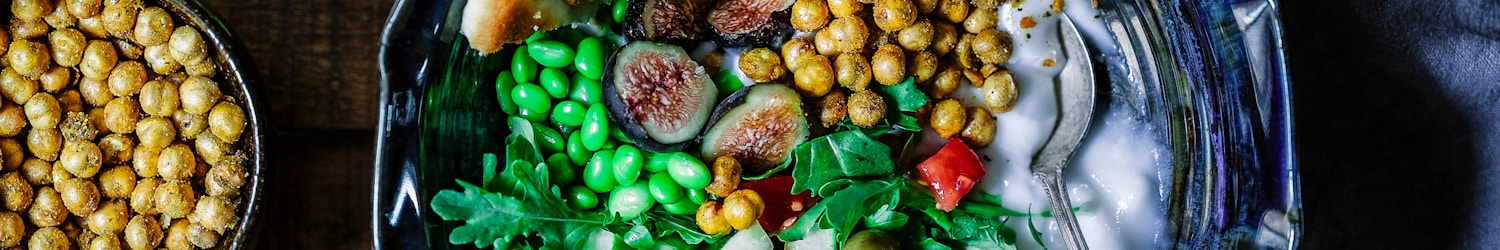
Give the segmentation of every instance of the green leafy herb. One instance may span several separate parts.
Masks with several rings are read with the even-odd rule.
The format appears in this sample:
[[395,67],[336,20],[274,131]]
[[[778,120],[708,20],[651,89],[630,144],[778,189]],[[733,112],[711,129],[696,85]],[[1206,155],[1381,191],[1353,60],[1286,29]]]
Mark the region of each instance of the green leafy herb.
[[871,179],[887,177],[893,174],[894,168],[889,147],[873,139],[858,131],[845,131],[817,138],[797,146],[793,151],[794,163],[793,172],[794,182],[791,192],[796,193],[806,190],[814,190],[829,182],[840,179]]
[[[1040,246],[1044,249],[1048,249],[1044,241],[1043,241],[1041,233],[1037,229],[1034,223],[1032,215],[1027,217],[1028,227],[1031,232],[1031,235],[1035,241]],[[1028,211],[1031,209],[1028,205]]]
[[917,88],[913,77],[909,77],[898,84],[887,86],[882,85],[878,90],[893,102],[899,111],[908,112],[915,112],[929,101],[927,95]]
[[656,243],[654,238],[645,224],[636,224],[625,234],[623,239],[626,244],[637,249],[643,249],[654,246]]
[[[596,228],[612,223],[612,217],[599,213],[583,213],[568,209],[561,199],[550,195],[539,195],[541,191],[533,190],[523,191],[528,195],[514,196],[489,192],[477,186],[460,180],[459,184],[465,191],[442,190],[436,195],[431,204],[435,213],[446,220],[461,220],[467,223],[456,228],[450,233],[449,242],[458,245],[471,243],[480,248],[492,245],[508,246],[513,240],[535,232],[546,245],[563,246],[565,240],[564,236],[575,230],[589,228]],[[529,178],[532,173],[526,168],[508,168],[505,174],[517,174],[518,178],[545,181],[545,177],[537,178]]]
[[652,210],[647,213],[649,218],[651,218],[657,237],[665,237],[676,233],[685,243],[695,245],[706,242],[713,243],[718,241],[723,238],[727,234],[711,235],[703,233],[698,227],[695,221],[695,218],[690,215],[679,215],[667,213],[659,210]]

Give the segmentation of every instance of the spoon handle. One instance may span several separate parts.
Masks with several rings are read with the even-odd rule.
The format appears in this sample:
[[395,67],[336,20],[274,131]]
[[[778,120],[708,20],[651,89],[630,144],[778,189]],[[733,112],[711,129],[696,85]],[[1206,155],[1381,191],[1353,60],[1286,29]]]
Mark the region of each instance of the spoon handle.
[[1085,243],[1084,237],[1078,223],[1065,187],[1062,180],[1061,167],[1053,171],[1034,172],[1034,176],[1043,186],[1052,208],[1052,215],[1057,221],[1069,249],[1076,250],[1084,250],[1089,249]]

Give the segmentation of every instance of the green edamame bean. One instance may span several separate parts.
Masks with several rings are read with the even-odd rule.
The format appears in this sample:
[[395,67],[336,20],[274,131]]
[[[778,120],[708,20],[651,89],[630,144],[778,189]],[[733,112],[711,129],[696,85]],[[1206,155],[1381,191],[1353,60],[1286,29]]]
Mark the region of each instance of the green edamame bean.
[[610,134],[613,139],[618,141],[622,143],[630,144],[634,144],[634,141],[628,136],[620,129],[613,129]]
[[603,193],[611,191],[618,185],[613,176],[613,151],[606,150],[604,151],[595,152],[585,169],[584,178],[585,185],[595,192]]
[[647,161],[645,168],[647,171],[654,172],[661,172],[667,170],[670,163],[671,153],[661,153],[648,156]]
[[535,60],[538,64],[548,67],[555,68],[561,68],[569,66],[573,61],[575,53],[567,44],[554,40],[539,40],[528,43],[527,50],[531,58]]
[[598,80],[585,77],[578,77],[573,79],[575,81],[572,89],[569,95],[570,99],[586,104],[600,103],[602,100],[602,85]]
[[561,153],[554,153],[547,158],[547,162],[549,174],[549,178],[553,184],[560,186],[567,186],[574,183],[576,176],[576,171],[573,165],[565,154]]
[[588,37],[582,39],[577,46],[577,53],[574,61],[575,69],[584,76],[593,79],[601,79],[604,69],[604,49],[598,37]]
[[571,100],[565,100],[558,103],[551,114],[553,121],[565,126],[573,127],[582,125],[587,110],[587,106]]
[[604,147],[607,141],[610,128],[607,111],[603,104],[598,103],[594,103],[587,109],[584,123],[581,128],[583,143],[586,149],[593,150],[598,150]]
[[685,215],[686,214],[695,214],[698,209],[700,204],[695,203],[690,200],[684,199],[674,203],[662,203],[666,211],[673,214]]
[[544,114],[552,107],[551,99],[545,89],[538,85],[526,83],[519,83],[511,92],[512,96],[518,107],[534,111],[542,112]]
[[569,157],[570,161],[576,165],[586,165],[595,152],[587,150],[583,146],[581,140],[582,139],[579,131],[572,131],[567,138],[567,143],[565,146],[565,150]]
[[585,186],[573,186],[568,189],[568,193],[565,197],[569,206],[576,210],[589,210],[597,207],[599,200],[597,194]]
[[546,68],[541,71],[539,76],[538,83],[546,92],[551,98],[561,99],[566,97],[570,89],[569,88],[571,81],[563,71],[557,68]]
[[721,97],[725,97],[739,89],[745,86],[738,76],[731,70],[721,70],[717,81],[715,81],[716,85]]
[[561,133],[547,126],[542,126],[538,124],[534,124],[534,135],[536,138],[536,143],[540,151],[544,153],[551,153],[564,152],[566,140]]
[[676,183],[670,176],[670,174],[662,173],[651,175],[649,186],[649,190],[655,199],[663,203],[676,203],[683,199],[683,188]]
[[626,18],[628,7],[628,0],[617,0],[612,7],[612,14],[613,18],[616,23],[623,23],[625,16]]
[[628,220],[635,218],[653,206],[655,202],[649,193],[645,182],[638,182],[631,185],[621,186],[613,190],[610,194],[609,201],[607,204],[610,212],[620,215],[623,219]]
[[531,56],[527,49],[517,49],[511,61],[511,70],[515,82],[520,83],[533,83],[536,79],[538,71],[538,66],[536,61]]
[[545,39],[549,36],[547,31],[536,31],[525,40],[526,42],[530,42]]
[[538,112],[532,111],[526,108],[518,108],[517,112],[517,116],[522,118],[530,122],[539,124],[544,121],[547,117],[545,112]]
[[668,172],[675,181],[684,188],[695,189],[701,189],[705,187],[710,183],[711,177],[709,172],[705,165],[695,157],[683,152],[672,153],[670,160],[671,162],[668,168]]
[[602,148],[603,149],[616,149],[621,145],[619,141],[611,139],[608,139]]
[[502,110],[505,114],[512,115],[516,114],[518,106],[512,99],[511,92],[517,84],[514,80],[514,77],[510,71],[502,71],[497,76],[495,85],[497,97],[497,99]]
[[701,204],[709,200],[710,200],[710,195],[703,189],[687,189],[685,193],[688,200],[696,204]]
[[617,182],[624,185],[633,184],[641,175],[643,159],[639,150],[635,147],[631,145],[624,145],[615,150],[614,159],[614,165],[615,169],[614,176]]

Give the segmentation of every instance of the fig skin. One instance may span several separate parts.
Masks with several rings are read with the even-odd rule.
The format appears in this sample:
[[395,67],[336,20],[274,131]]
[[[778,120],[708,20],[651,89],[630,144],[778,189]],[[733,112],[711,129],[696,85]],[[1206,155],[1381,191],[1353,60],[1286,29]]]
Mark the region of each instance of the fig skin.
[[[794,2],[793,0],[725,0],[718,3],[706,19],[708,23],[709,29],[713,31],[715,42],[724,47],[778,47],[793,36],[795,30],[791,23],[791,7]],[[758,27],[749,32],[737,34],[730,34],[723,31],[716,23],[724,20],[718,20],[716,16],[728,18],[748,17],[757,14],[770,15],[765,27]],[[729,4],[740,2],[753,2],[756,1],[782,1],[772,7],[780,7],[769,13],[726,13]]]
[[[645,41],[635,41],[622,47],[607,59],[607,64],[603,78],[601,78],[603,103],[608,107],[610,121],[628,137],[640,148],[653,152],[673,152],[680,151],[687,146],[696,142],[701,131],[707,128],[719,91],[709,77],[705,68],[689,58],[688,54],[681,47],[669,44]],[[684,60],[686,69],[695,71],[692,75],[701,81],[697,98],[706,103],[685,103],[676,105],[699,105],[695,109],[686,111],[689,118],[680,128],[685,131],[672,132],[674,136],[680,133],[692,138],[675,142],[660,142],[628,111],[631,107],[626,105],[627,100],[621,95],[616,79],[621,77],[621,65],[630,63],[620,63],[621,57],[636,50],[653,50],[645,53],[663,53]],[[668,91],[668,93],[688,95],[692,91]],[[649,46],[640,48],[631,48],[634,46]],[[677,86],[682,89],[687,86]]]
[[[713,6],[713,1],[697,0],[637,0],[628,2],[626,18],[623,23],[623,34],[632,41],[641,40],[672,44],[684,47],[689,47],[709,37],[705,35],[708,28],[706,15]],[[665,6],[670,5],[673,9],[686,13],[672,13],[667,24],[674,28],[662,34],[655,33],[649,34],[644,22],[647,17],[645,6],[648,1],[655,1],[657,6]]]

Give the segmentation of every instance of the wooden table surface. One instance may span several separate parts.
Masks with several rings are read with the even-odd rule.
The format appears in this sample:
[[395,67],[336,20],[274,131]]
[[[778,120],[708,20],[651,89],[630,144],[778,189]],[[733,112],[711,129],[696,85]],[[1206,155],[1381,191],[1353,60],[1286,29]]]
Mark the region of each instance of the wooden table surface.
[[378,109],[379,77],[377,55],[381,30],[395,0],[338,1],[334,0],[201,0],[236,33],[259,68],[262,81],[260,103],[269,105],[262,114],[270,129],[264,201],[255,223],[259,249],[367,249],[371,247],[371,198],[374,143]]

